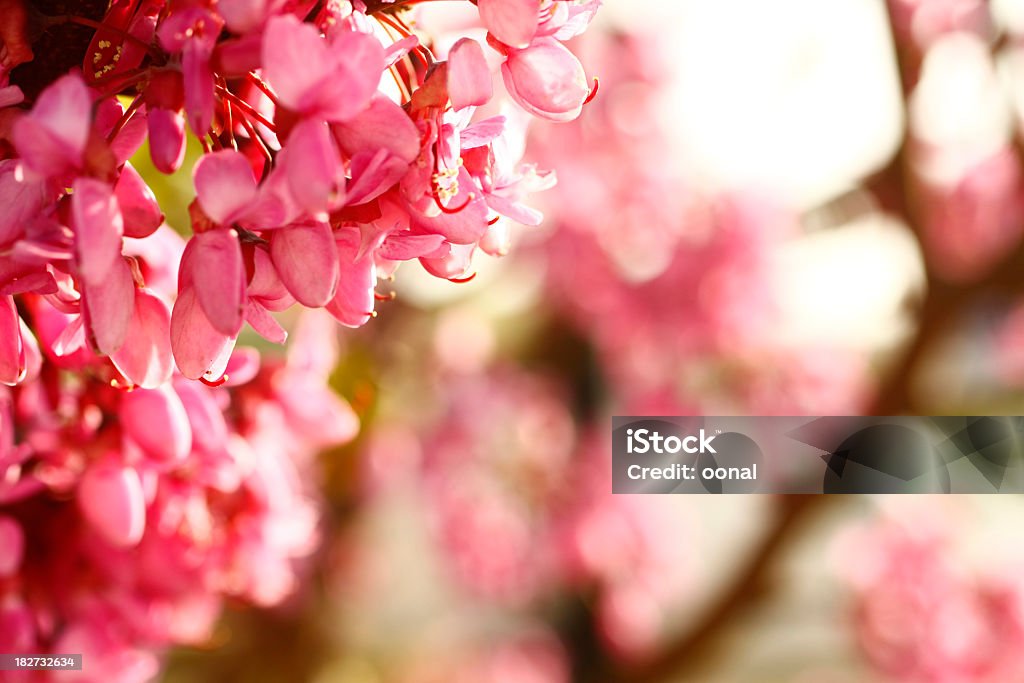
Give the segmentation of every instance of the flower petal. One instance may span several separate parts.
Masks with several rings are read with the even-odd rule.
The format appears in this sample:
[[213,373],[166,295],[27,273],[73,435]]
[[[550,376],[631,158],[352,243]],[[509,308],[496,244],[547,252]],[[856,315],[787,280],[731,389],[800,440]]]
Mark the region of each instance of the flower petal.
[[109,355],[121,348],[126,337],[133,313],[135,287],[130,269],[122,258],[118,258],[108,272],[106,276],[96,283],[86,285],[83,294],[84,310],[86,314],[88,328],[91,332],[97,347],[102,353]]
[[127,435],[141,447],[151,457],[161,462],[180,462],[188,456],[192,445],[192,433],[185,408],[181,400],[168,383],[152,390],[138,389],[123,396],[119,410],[120,421]]
[[111,463],[96,463],[89,467],[83,475],[79,483],[77,499],[84,516],[101,537],[112,545],[119,547],[132,547],[140,542],[145,529],[146,510],[142,484],[137,471],[133,468]]
[[187,287],[180,293],[172,311],[170,328],[172,352],[178,368],[183,376],[190,379],[197,379],[204,376],[210,379],[218,378],[226,365],[235,341],[233,337],[218,332],[210,323],[198,302],[193,287]]
[[263,45],[263,76],[273,88],[281,102],[291,109],[301,111],[309,107],[315,102],[315,87],[328,75],[331,63],[326,42],[311,24],[303,23],[293,15],[289,14],[275,17],[268,21],[264,34]]
[[434,216],[426,216],[413,212],[413,223],[420,231],[444,235],[447,240],[456,244],[470,244],[480,239],[486,231],[488,210],[481,192],[464,166],[458,173],[458,193],[447,202],[446,210]]
[[20,567],[24,553],[25,543],[24,532],[16,519],[7,515],[0,515],[0,548],[5,549],[0,555],[0,579],[5,579],[14,575]]
[[20,332],[20,319],[12,296],[2,296],[0,300],[0,383],[13,386],[22,380],[24,375],[22,340]]
[[92,119],[91,111],[92,101],[89,91],[81,77],[73,73],[60,78],[42,92],[32,109],[30,116],[70,149],[69,151],[80,158],[85,149]]
[[22,236],[27,222],[38,213],[43,204],[45,188],[43,183],[19,177],[17,160],[2,160],[0,164],[0,201],[4,207],[0,213],[0,245],[5,245]]
[[358,327],[366,323],[371,317],[375,302],[373,294],[376,283],[376,268],[372,257],[368,253],[359,258],[360,239],[357,230],[345,229],[336,233],[336,243],[340,267],[337,290],[335,296],[326,306],[326,310],[342,324],[349,327]]
[[347,122],[335,124],[331,126],[342,149],[351,158],[360,153],[375,153],[379,150],[384,149],[408,164],[415,160],[420,151],[420,136],[414,123],[400,106],[383,95],[374,98],[366,109]]
[[233,150],[225,149],[202,156],[196,163],[193,173],[193,177],[199,203],[205,214],[220,225],[228,225],[256,199],[257,191],[257,182],[249,162],[243,154]]
[[385,63],[385,51],[378,39],[368,34],[356,31],[345,31],[337,35],[330,46],[333,67],[326,80],[318,85],[316,92],[317,111],[330,121],[344,121],[349,120],[367,107],[378,87]]
[[555,121],[568,121],[577,118],[591,90],[584,71],[578,59],[565,47],[553,39],[546,38],[537,40],[526,49],[513,51],[502,66],[502,75],[507,89],[513,100],[529,113]]
[[272,343],[284,344],[287,339],[287,333],[284,329],[269,313],[264,307],[250,299],[247,303],[245,319],[257,333]]
[[102,283],[115,263],[121,256],[123,229],[123,220],[117,200],[110,186],[100,181],[83,177],[75,180],[71,200],[72,220],[75,232],[76,259],[80,275],[89,285]]
[[190,275],[197,299],[212,326],[224,335],[235,336],[242,326],[246,279],[245,267],[237,234],[234,230],[217,229],[194,235],[187,248],[190,253]]
[[125,236],[137,238],[147,237],[157,230],[163,222],[164,216],[153,192],[142,177],[130,164],[125,163],[114,189],[114,193],[123,219]]
[[184,159],[186,149],[185,126],[184,118],[180,113],[160,108],[154,108],[148,112],[147,118],[148,124],[150,157],[156,169],[163,173],[168,174],[174,173],[181,165]]
[[313,308],[322,307],[333,298],[339,270],[338,255],[331,229],[328,224],[319,222],[306,225],[296,225],[275,232],[271,240],[270,253],[276,270],[282,282],[299,303]]
[[170,345],[170,309],[160,296],[145,288],[136,290],[133,315],[128,328],[124,345],[116,352],[111,355],[111,359],[117,369],[133,384],[146,389],[156,388],[168,380],[173,372],[173,363]]
[[488,30],[496,39],[512,47],[523,48],[529,45],[536,32],[539,19],[540,4],[538,0],[477,0],[481,19]]
[[488,102],[493,97],[493,86],[490,72],[481,45],[473,39],[464,38],[455,43],[448,55],[448,89],[453,109],[459,110],[468,106],[479,106]]
[[321,214],[340,205],[344,192],[344,171],[339,153],[326,123],[322,120],[306,119],[294,127],[287,141],[287,177],[291,193],[298,205],[311,215]]
[[214,111],[214,77],[210,62],[211,48],[200,40],[190,40],[185,45],[182,52],[182,69],[185,91],[185,109],[188,116],[189,124],[195,134],[201,137],[211,128]]

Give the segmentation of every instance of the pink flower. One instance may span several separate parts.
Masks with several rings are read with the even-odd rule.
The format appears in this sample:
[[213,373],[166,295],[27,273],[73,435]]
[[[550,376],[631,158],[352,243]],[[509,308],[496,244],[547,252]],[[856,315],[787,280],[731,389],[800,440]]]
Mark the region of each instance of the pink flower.
[[38,370],[40,359],[39,351],[34,337],[18,314],[12,296],[0,296],[0,383],[12,386],[32,377]]
[[569,121],[578,117],[590,92],[590,87],[582,66],[577,58],[559,42],[549,38],[541,38],[534,41],[526,48],[510,50],[506,61],[502,66],[502,75],[510,96],[530,114],[556,121]]
[[478,5],[482,22],[496,39],[513,48],[524,48],[528,46],[536,33],[540,11],[540,0],[479,0]]
[[456,42],[448,54],[448,78],[447,85],[452,107],[456,110],[469,106],[479,106],[487,103],[493,95],[492,81],[482,48],[477,41],[467,38],[463,38]]
[[222,375],[243,322],[246,280],[241,250],[236,230],[215,229],[195,235],[189,242],[183,255],[179,275],[179,294],[173,309],[170,322],[171,347],[178,368],[184,376],[194,379],[202,377],[213,381]]
[[351,119],[366,107],[375,92],[385,65],[383,47],[374,37],[355,31],[339,31],[330,42],[322,37],[314,26],[302,22],[292,15],[276,16],[267,22],[263,44],[264,75],[283,105],[305,117],[337,122]]
[[83,476],[79,485],[78,501],[85,517],[104,540],[117,547],[131,547],[139,542],[145,529],[145,501],[141,481],[137,472],[132,468],[111,463],[98,462],[89,468]]
[[169,53],[181,53],[181,66],[184,90],[184,106],[189,118],[189,125],[197,136],[204,136],[212,124],[214,113],[214,77],[210,61],[218,37],[223,26],[223,21],[218,15],[200,7],[187,7],[173,12],[161,23],[158,34],[161,44]]
[[274,232],[271,238],[270,253],[275,269],[285,286],[298,302],[311,307],[322,307],[334,298],[340,276],[338,252],[330,226],[322,222],[311,222],[307,224],[296,224]]
[[338,284],[334,298],[326,306],[326,310],[342,324],[349,327],[358,327],[366,323],[373,314],[374,304],[374,290],[376,283],[376,268],[373,258],[360,250],[360,238],[353,229],[343,229],[334,234],[339,264],[339,275]]
[[25,164],[30,170],[48,179],[62,178],[82,168],[92,119],[91,112],[92,100],[88,89],[79,75],[66,75],[42,92],[29,114],[20,118],[15,122],[13,132],[14,145]]

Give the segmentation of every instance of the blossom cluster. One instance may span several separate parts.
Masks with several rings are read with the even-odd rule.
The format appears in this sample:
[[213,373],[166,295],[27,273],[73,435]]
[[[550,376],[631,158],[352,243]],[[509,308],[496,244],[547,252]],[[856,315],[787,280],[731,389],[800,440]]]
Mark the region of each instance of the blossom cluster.
[[891,511],[884,517],[848,534],[843,549],[844,573],[853,589],[852,604],[858,642],[871,665],[894,680],[928,683],[942,681],[989,682],[1019,679],[1024,670],[1019,648],[1024,641],[1024,603],[1015,565],[972,567],[966,561],[956,533],[958,525],[948,510],[933,504]]
[[[663,636],[671,607],[684,597],[692,573],[685,544],[664,543],[666,537],[687,534],[671,501],[643,496],[611,495],[610,445],[601,424],[575,424],[564,385],[554,377],[498,364],[469,373],[443,370],[420,391],[430,396],[431,412],[413,415],[413,411],[391,411],[370,430],[363,462],[372,500],[400,490],[417,502],[429,538],[449,582],[467,602],[500,615],[528,613],[539,604],[572,593],[591,596],[597,636],[615,657],[636,658],[651,653]],[[536,619],[525,619],[530,628],[547,629]]]
[[[406,22],[406,2],[169,2],[129,0],[113,3],[102,23],[79,17],[43,17],[50,23],[82,21],[97,28],[81,68],[45,86],[33,103],[25,102],[19,82],[31,80],[33,60],[25,22],[5,14],[4,52],[0,60],[0,135],[6,143],[0,165],[0,199],[6,208],[0,224],[0,381],[10,385],[25,379],[32,329],[19,322],[12,296],[35,292],[60,311],[76,314],[62,346],[67,354],[86,345],[109,357],[128,384],[154,389],[168,380],[174,365],[186,378],[218,381],[245,322],[271,342],[283,342],[287,333],[270,314],[296,304],[328,310],[343,325],[359,327],[373,315],[377,276],[391,273],[400,262],[415,259],[438,277],[457,279],[467,274],[473,251],[504,252],[505,220],[537,224],[541,215],[520,202],[529,191],[550,186],[554,179],[511,155],[518,145],[495,142],[518,134],[503,115],[474,116],[480,105],[494,106],[494,85],[485,49],[497,56],[508,98],[533,115],[561,121],[575,118],[592,92],[580,62],[560,43],[585,29],[600,3],[563,0],[486,0],[477,4],[488,39],[462,38],[439,60]],[[128,242],[148,239],[165,219],[157,198],[128,160],[146,140],[154,167],[165,173],[176,172],[185,160],[187,128],[202,142],[205,151],[191,169],[197,197],[189,208],[192,235],[181,257],[174,303],[153,292]]]
[[[0,3],[0,433],[0,652],[84,652],[89,665],[81,680],[139,682],[155,675],[161,652],[172,644],[205,642],[226,598],[273,605],[290,593],[319,534],[314,453],[355,437],[357,414],[326,385],[336,359],[336,323],[357,328],[374,316],[377,280],[414,259],[433,275],[457,281],[469,274],[473,252],[504,253],[510,221],[536,225],[542,216],[523,202],[528,192],[552,186],[555,176],[520,162],[523,131],[513,110],[557,121],[575,118],[593,91],[580,63],[561,43],[586,28],[599,3],[570,0],[490,0],[474,3],[485,31],[459,40],[443,53],[412,27],[414,2],[117,0],[95,15],[47,16],[21,0]],[[192,175],[191,226],[165,224],[165,209],[135,163],[145,152],[157,172]],[[297,304],[316,310],[303,312],[286,362],[236,344],[245,323],[270,342],[283,343],[288,335],[277,314]],[[89,29],[91,43],[69,56],[78,66],[49,77],[52,64],[70,55],[44,53],[34,41],[66,25]],[[189,135],[200,141],[201,155],[187,151]]]
[[550,302],[593,347],[619,414],[719,414],[723,411],[756,414],[846,413],[859,411],[867,393],[859,354],[811,341],[796,346],[773,336],[780,326],[779,293],[774,286],[772,257],[778,248],[801,233],[797,210],[753,187],[708,188],[689,172],[686,152],[664,111],[670,106],[671,51],[664,36],[647,30],[613,36],[594,33],[581,38],[578,51],[602,73],[602,94],[584,117],[569,127],[535,126],[528,147],[540,160],[563,171],[558,186],[544,198],[551,235],[535,250],[549,265],[546,271]]
[[[159,656],[169,645],[208,643],[224,602],[230,598],[268,607],[294,592],[306,558],[318,543],[318,498],[313,457],[320,448],[351,440],[359,424],[351,409],[328,389],[324,379],[334,364],[334,322],[312,316],[301,323],[287,361],[261,361],[253,349],[240,349],[232,359],[230,387],[210,388],[180,376],[154,389],[128,390],[109,381],[111,370],[104,359],[83,349],[62,358],[54,348],[52,332],[67,324],[68,314],[56,312],[38,295],[24,300],[46,339],[32,379],[12,388],[0,387],[0,630],[0,650],[25,653],[80,652],[87,663],[82,672],[62,672],[66,680],[133,682],[149,680],[159,671]],[[5,673],[13,681],[51,680],[45,672]],[[76,369],[73,382],[66,379],[71,362]]]

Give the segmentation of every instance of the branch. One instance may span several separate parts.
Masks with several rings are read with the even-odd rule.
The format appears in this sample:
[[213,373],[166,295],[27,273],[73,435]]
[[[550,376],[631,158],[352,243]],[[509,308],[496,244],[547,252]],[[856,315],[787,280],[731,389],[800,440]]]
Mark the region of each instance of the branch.
[[775,523],[752,552],[720,599],[709,607],[699,620],[699,627],[691,631],[662,651],[656,658],[637,667],[611,667],[612,673],[600,679],[609,683],[655,683],[673,676],[684,679],[683,671],[693,672],[707,664],[720,649],[726,633],[736,619],[747,613],[771,593],[771,573],[780,557],[790,546],[806,519],[836,498],[817,495],[789,495],[777,497],[778,509]]

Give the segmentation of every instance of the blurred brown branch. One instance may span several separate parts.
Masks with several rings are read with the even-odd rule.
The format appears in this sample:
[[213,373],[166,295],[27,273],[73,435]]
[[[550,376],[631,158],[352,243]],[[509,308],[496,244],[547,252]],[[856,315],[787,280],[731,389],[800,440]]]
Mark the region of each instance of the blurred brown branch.
[[736,573],[730,587],[702,616],[698,627],[690,631],[661,651],[657,657],[637,667],[613,667],[613,673],[600,679],[609,683],[653,683],[673,676],[675,680],[699,680],[698,671],[709,663],[718,651],[729,626],[733,625],[734,620],[755,607],[772,592],[771,572],[775,567],[777,559],[787,550],[805,522],[813,513],[834,499],[826,496],[808,495],[777,496],[777,512],[772,526]]

